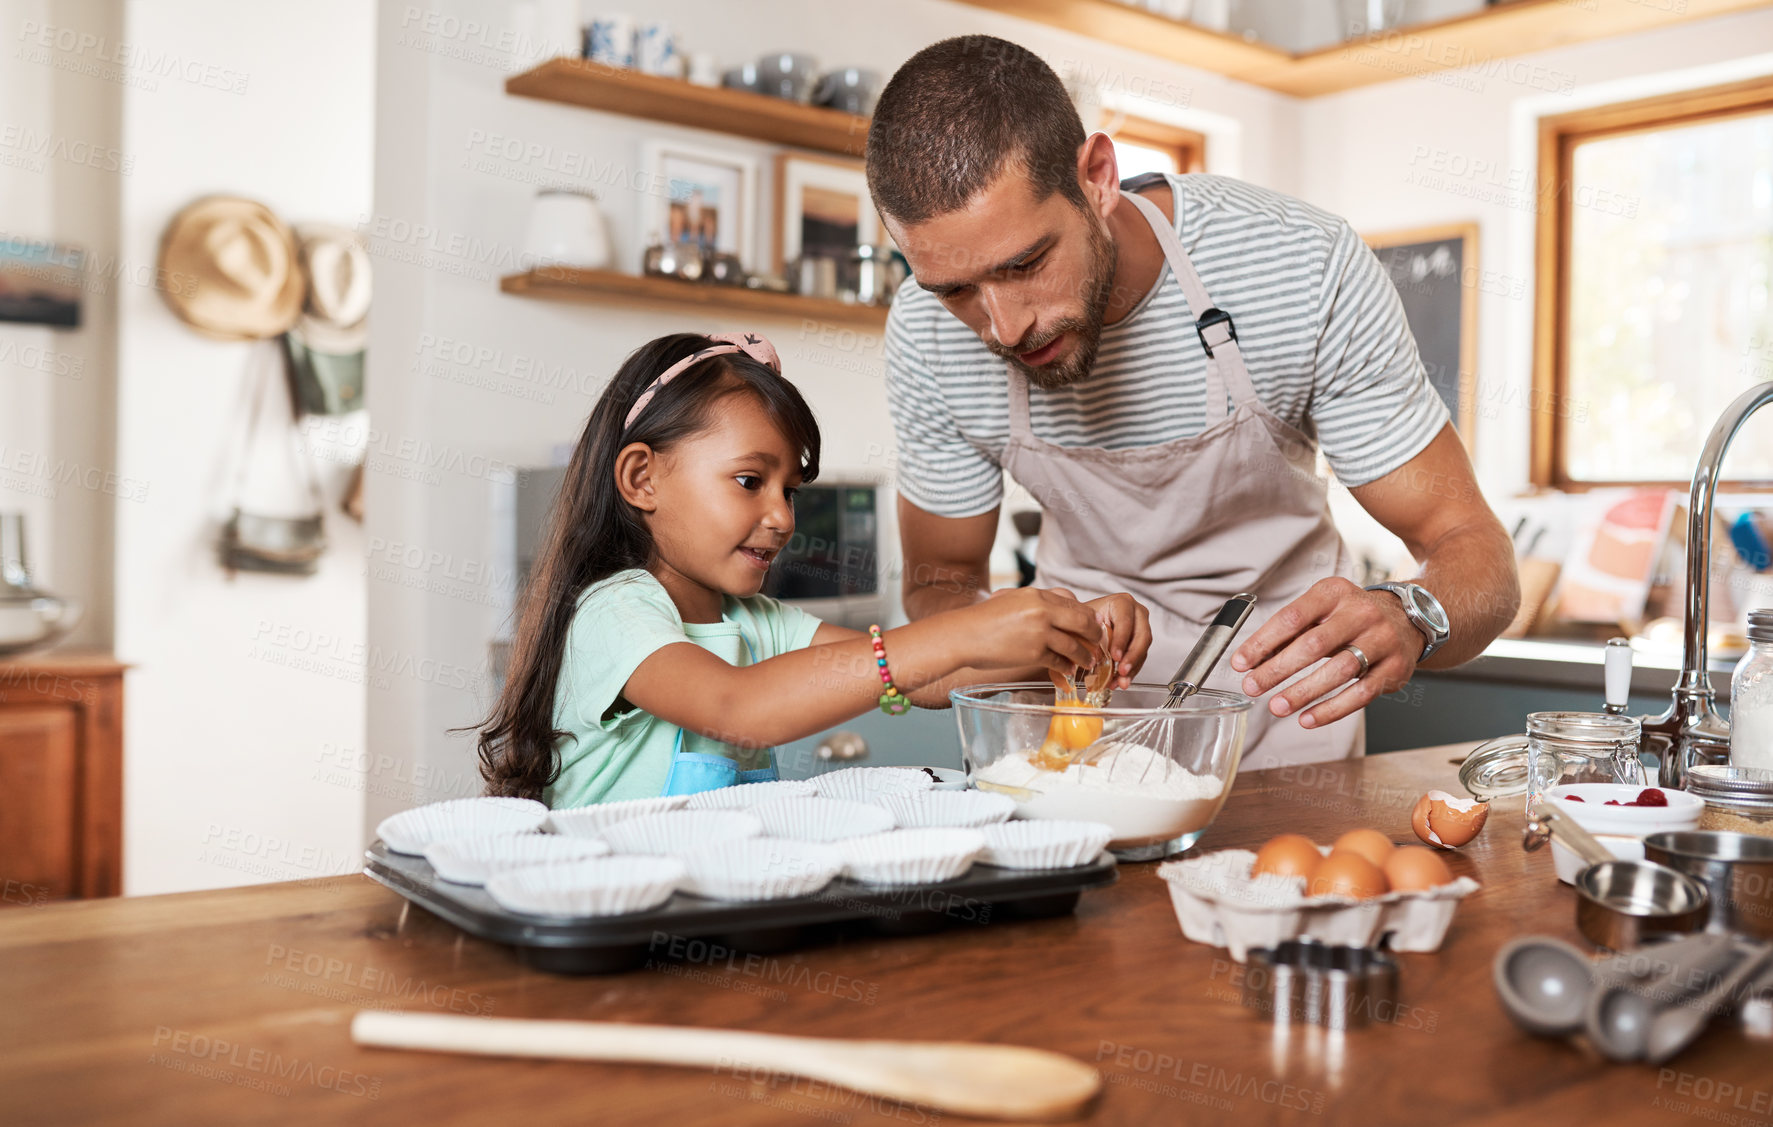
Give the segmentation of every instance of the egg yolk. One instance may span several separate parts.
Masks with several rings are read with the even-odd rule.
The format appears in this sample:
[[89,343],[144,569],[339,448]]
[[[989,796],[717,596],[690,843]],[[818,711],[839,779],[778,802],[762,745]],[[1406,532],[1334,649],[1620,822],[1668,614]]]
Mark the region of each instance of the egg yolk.
[[[1049,724],[1048,738],[1056,741],[1069,750],[1076,751],[1087,747],[1099,738],[1103,727],[1103,721],[1099,716],[1077,715],[1056,715]],[[1072,707],[1086,708],[1091,707],[1080,703]]]

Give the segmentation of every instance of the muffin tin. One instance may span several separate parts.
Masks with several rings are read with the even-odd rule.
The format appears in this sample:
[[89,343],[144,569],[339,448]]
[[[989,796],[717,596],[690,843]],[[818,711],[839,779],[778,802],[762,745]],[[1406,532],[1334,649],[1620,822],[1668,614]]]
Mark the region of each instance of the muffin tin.
[[572,918],[523,915],[504,909],[482,888],[443,882],[423,857],[397,853],[378,840],[366,853],[365,875],[473,936],[516,947],[520,958],[541,970],[570,974],[615,973],[643,965],[661,940],[705,937],[737,950],[775,952],[826,941],[846,932],[879,935],[923,934],[951,926],[1070,914],[1083,890],[1110,885],[1119,879],[1115,859],[1107,853],[1074,868],[1032,871],[1006,869],[980,863],[950,881],[888,887],[871,886],[840,876],[813,895],[757,902],[710,900],[679,890],[654,908],[619,916]]

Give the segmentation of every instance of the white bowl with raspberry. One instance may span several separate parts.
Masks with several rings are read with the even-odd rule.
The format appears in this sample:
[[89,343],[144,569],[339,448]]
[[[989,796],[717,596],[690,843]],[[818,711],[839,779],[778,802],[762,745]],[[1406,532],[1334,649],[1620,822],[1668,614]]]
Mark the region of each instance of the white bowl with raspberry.
[[[1670,788],[1604,783],[1573,783],[1552,787],[1547,796],[1556,808],[1590,832],[1619,859],[1643,860],[1643,837],[1654,832],[1695,829],[1705,805],[1704,800],[1684,791]],[[1559,880],[1572,884],[1575,876],[1587,864],[1553,837],[1552,856]]]

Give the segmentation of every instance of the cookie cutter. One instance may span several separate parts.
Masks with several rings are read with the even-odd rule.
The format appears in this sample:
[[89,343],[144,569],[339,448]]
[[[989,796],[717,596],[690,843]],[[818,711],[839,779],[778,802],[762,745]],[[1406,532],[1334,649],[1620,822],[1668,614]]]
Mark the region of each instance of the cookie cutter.
[[1267,1015],[1275,1022],[1317,1024],[1336,1031],[1357,1028],[1372,1022],[1391,1022],[1396,1009],[1398,964],[1393,955],[1377,948],[1330,945],[1310,940],[1286,940],[1272,948],[1252,948],[1243,975],[1241,1000],[1244,1007]]

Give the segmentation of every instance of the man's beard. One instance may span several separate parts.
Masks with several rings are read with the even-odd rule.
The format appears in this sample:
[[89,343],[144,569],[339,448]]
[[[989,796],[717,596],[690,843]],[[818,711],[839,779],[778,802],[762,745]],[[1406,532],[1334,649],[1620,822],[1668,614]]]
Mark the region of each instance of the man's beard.
[[[1090,270],[1084,285],[1085,305],[1081,316],[1062,319],[1047,327],[1039,340],[1011,348],[988,341],[987,348],[1019,369],[1031,383],[1044,389],[1062,388],[1080,382],[1089,376],[1100,344],[1106,307],[1112,293],[1118,250],[1109,235],[1093,222],[1089,227]],[[1076,346],[1069,357],[1060,362],[1039,367],[1030,366],[1021,360],[1019,354],[1038,351],[1066,332],[1076,333]]]

